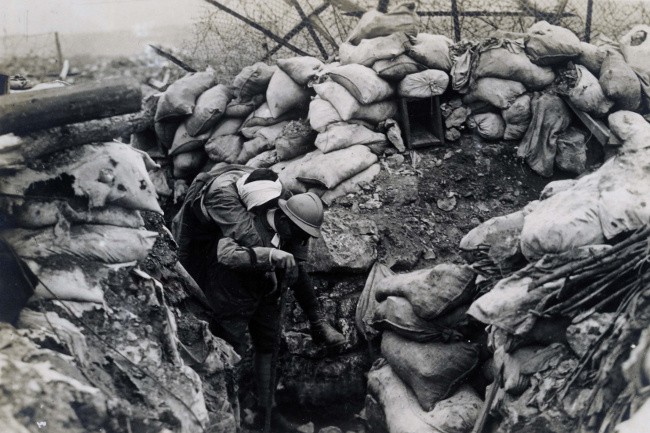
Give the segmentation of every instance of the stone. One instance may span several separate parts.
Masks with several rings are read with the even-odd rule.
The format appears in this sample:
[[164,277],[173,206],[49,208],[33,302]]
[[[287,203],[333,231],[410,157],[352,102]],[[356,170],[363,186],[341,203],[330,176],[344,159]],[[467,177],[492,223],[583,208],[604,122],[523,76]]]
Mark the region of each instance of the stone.
[[416,202],[418,198],[418,188],[419,182],[417,176],[413,174],[402,176],[394,176],[391,180],[390,184],[381,195],[382,199],[385,203],[395,205],[395,206],[406,205]]
[[459,130],[455,128],[450,128],[445,131],[445,139],[448,141],[456,141],[460,139],[461,138],[461,134]]
[[404,156],[400,154],[396,154],[386,158],[386,161],[388,165],[391,169],[393,169],[397,168],[403,164],[405,160]]
[[317,432],[320,433],[343,433],[343,431],[339,428],[335,426],[330,426],[322,428]]
[[375,222],[343,209],[334,209],[326,212],[324,222],[321,228],[321,237],[312,241],[307,268],[309,272],[349,272],[353,273],[366,271],[377,260],[378,229]]
[[438,208],[444,211],[448,212],[452,210],[456,207],[457,201],[454,195],[450,197],[445,197],[437,200],[437,204]]

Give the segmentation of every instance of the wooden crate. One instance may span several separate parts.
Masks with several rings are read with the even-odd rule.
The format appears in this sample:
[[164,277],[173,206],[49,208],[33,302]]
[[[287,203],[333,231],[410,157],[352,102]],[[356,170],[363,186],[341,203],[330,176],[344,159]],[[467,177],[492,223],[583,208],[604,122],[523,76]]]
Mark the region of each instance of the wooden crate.
[[401,126],[405,144],[408,149],[414,149],[445,144],[443,123],[439,96],[423,99],[407,98],[400,98],[399,103]]

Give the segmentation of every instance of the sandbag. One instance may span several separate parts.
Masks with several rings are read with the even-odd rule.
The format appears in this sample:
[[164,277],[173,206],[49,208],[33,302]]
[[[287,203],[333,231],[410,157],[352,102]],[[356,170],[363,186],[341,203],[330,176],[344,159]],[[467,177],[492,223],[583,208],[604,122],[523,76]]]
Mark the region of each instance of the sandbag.
[[483,138],[490,140],[498,140],[503,138],[505,130],[505,123],[501,115],[491,112],[473,115],[468,118],[467,124],[469,128],[474,130]]
[[75,207],[65,200],[30,198],[26,200],[20,200],[8,197],[0,198],[0,211],[8,221],[10,225],[23,228],[41,228],[55,225],[61,221],[65,220],[73,224],[104,224],[132,228],[139,228],[144,226],[144,221],[139,211],[128,209],[118,206],[109,206],[89,209]]
[[298,109],[305,105],[309,102],[310,92],[305,88],[295,82],[281,69],[277,69],[270,81],[266,93],[266,100],[272,117],[277,118],[286,113],[294,109]]
[[327,81],[313,86],[319,97],[331,103],[338,113],[342,120],[347,121],[353,119],[357,119],[366,120],[373,124],[377,124],[389,118],[394,117],[397,112],[397,103],[392,100],[388,100],[366,105],[361,105],[344,87],[337,83],[332,81]]
[[243,123],[244,119],[238,118],[222,118],[220,122],[216,125],[212,132],[210,136],[213,137],[232,135],[236,134],[239,130]]
[[379,281],[375,296],[377,300],[381,302],[389,296],[398,296],[405,297],[413,306],[415,313],[423,319],[432,320],[471,299],[474,290],[473,283],[475,274],[468,266],[451,264],[439,264],[432,268],[419,270],[407,273],[391,275]]
[[385,277],[394,274],[386,265],[376,262],[370,271],[365,283],[364,288],[358,300],[355,315],[355,323],[358,331],[369,341],[373,337],[379,334],[372,326],[376,310],[379,304],[375,296],[378,285],[377,283]]
[[574,33],[567,29],[559,26],[552,25],[545,21],[539,21],[531,26],[527,33],[525,50],[532,62],[541,65],[553,65],[565,62],[579,56],[582,51],[581,43],[578,37]]
[[259,168],[268,168],[280,161],[280,160],[275,149],[267,151],[261,153],[248,161],[245,165],[250,167]]
[[317,156],[301,165],[297,174],[297,178],[304,183],[320,185],[328,189],[331,189],[374,164],[378,159],[377,155],[373,154],[368,147],[361,145],[355,145],[350,147]]
[[280,134],[274,141],[273,144],[276,150],[279,160],[288,160],[300,155],[306,154],[310,151],[314,150],[314,144],[315,134],[305,121],[292,121],[285,125]]
[[471,431],[480,413],[482,401],[470,385],[462,385],[450,398],[440,401],[430,412],[425,412],[420,406],[412,390],[400,380],[388,363],[383,360],[376,362],[368,375],[369,400],[376,402],[383,410],[383,417],[385,421],[388,433],[467,433]]
[[407,75],[422,71],[427,68],[426,67],[405,54],[403,54],[391,59],[379,60],[373,64],[372,69],[383,79],[391,81],[399,81]]
[[268,140],[263,137],[257,137],[253,139],[248,141],[243,144],[242,149],[237,157],[236,162],[238,164],[244,164],[254,157],[265,151],[271,150],[274,146]]
[[450,72],[452,65],[450,54],[450,48],[454,43],[451,39],[442,35],[435,35],[423,33],[419,33],[416,37],[412,39],[412,45],[407,54],[416,61],[424,65],[430,69],[435,69]]
[[328,126],[325,132],[318,134],[315,141],[314,145],[324,153],[328,153],[336,150],[348,148],[355,145],[365,145],[367,146],[386,143],[386,137],[383,133],[374,132],[363,126],[356,124],[341,123],[332,124]]
[[204,149],[201,148],[178,154],[173,157],[173,176],[177,179],[186,179],[194,177],[195,175],[199,173],[206,162],[208,158]]
[[385,331],[382,337],[381,352],[397,376],[413,390],[422,409],[430,412],[438,402],[450,396],[454,391],[459,382],[469,374],[476,366],[479,360],[479,350],[474,344],[464,342],[450,343],[437,343],[433,342],[423,343],[407,340],[390,331]]
[[350,33],[346,42],[355,45],[359,44],[364,39],[369,39],[391,35],[395,33],[401,32],[412,35],[417,34],[420,20],[415,11],[415,3],[403,3],[395,6],[386,13],[382,13],[375,9],[371,9],[363,15],[355,27]]
[[169,151],[169,156],[173,156],[177,154],[186,152],[201,148],[204,146],[211,134],[211,130],[196,136],[191,136],[186,129],[187,120],[179,126],[176,131],[173,142]]
[[238,135],[213,136],[206,142],[205,149],[211,161],[219,162],[235,163],[243,147],[244,139]]
[[530,90],[540,90],[551,84],[555,79],[555,74],[550,67],[544,67],[533,64],[524,52],[520,52],[514,53],[505,48],[494,48],[481,53],[474,74],[476,78],[488,77],[492,77],[516,81],[520,82]]
[[196,105],[192,114],[184,123],[189,135],[196,136],[209,131],[213,128],[224,113],[228,103],[232,97],[229,90],[225,85],[220,84],[207,90],[200,95],[196,101]]
[[289,121],[283,121],[273,125],[259,128],[253,135],[253,137],[259,137],[263,138],[267,141],[272,144],[280,135]]
[[317,77],[318,71],[322,68],[323,64],[320,60],[314,57],[306,56],[296,57],[285,59],[281,59],[277,60],[278,67],[283,71],[295,82],[301,86],[305,86],[310,81]]
[[277,68],[272,66],[267,65],[261,62],[258,62],[254,64],[243,68],[240,72],[234,79],[232,83],[231,89],[234,97],[242,101],[249,100],[256,95],[265,93],[270,80]]
[[563,179],[565,180],[552,181],[545,185],[540,194],[540,200],[543,200],[552,196],[562,191],[573,188],[577,181],[574,179]]
[[608,122],[611,132],[622,141],[621,151],[626,152],[631,152],[638,151],[647,147],[650,142],[650,124],[640,114],[628,111],[619,111],[608,115]]
[[272,115],[267,101],[258,108],[253,111],[244,121],[241,125],[242,128],[258,126],[268,126],[273,125],[285,120],[291,120],[297,118],[296,112],[292,111],[287,112],[277,117]]
[[577,65],[575,69],[577,75],[577,79],[574,85],[569,90],[567,94],[570,101],[580,110],[597,117],[602,117],[610,111],[614,104],[614,102],[608,99],[605,95],[597,78],[583,66]]
[[244,127],[240,128],[239,132],[244,138],[249,139],[255,138],[256,134],[265,126],[258,125],[256,126],[248,127]]
[[650,37],[650,26],[641,24],[633,26],[631,30],[620,38],[619,45],[622,53],[626,61],[630,66],[650,75]]
[[408,75],[401,80],[398,86],[398,94],[403,97],[420,98],[427,98],[443,94],[449,84],[449,77],[446,72],[430,69],[417,73]]
[[501,244],[508,238],[518,238],[523,228],[524,222],[524,212],[521,210],[510,214],[494,217],[482,223],[468,232],[461,240],[459,247],[463,250],[468,251],[475,251],[484,246],[490,246]]
[[307,186],[298,179],[298,174],[300,173],[302,166],[306,164],[311,160],[323,154],[320,150],[316,150],[307,154],[288,161],[282,161],[271,166],[271,169],[277,173],[280,181],[284,187],[293,193],[302,193],[307,192]]
[[532,120],[521,142],[517,152],[518,157],[525,159],[528,164],[534,171],[543,176],[548,177],[553,174],[553,165],[557,148],[557,136],[569,126],[571,118],[571,113],[559,96],[547,93],[536,93],[531,102],[531,114]]
[[470,92],[463,97],[463,103],[468,104],[477,101],[485,101],[498,108],[503,109],[509,108],[516,100],[520,96],[526,92],[526,88],[520,82],[502,79],[498,78],[486,77],[477,80],[470,88]]
[[339,55],[341,64],[359,64],[370,67],[378,60],[391,59],[405,53],[408,45],[409,45],[408,38],[404,33],[394,33],[389,36],[379,37],[371,39],[364,39],[357,46],[347,43],[341,44],[339,48]]
[[259,94],[254,96],[248,100],[244,101],[238,98],[231,100],[226,107],[224,114],[226,117],[245,118],[257,108],[263,104],[265,100],[265,94]]
[[24,229],[14,229],[4,230],[0,232],[2,238],[10,244],[21,258],[42,259],[60,255],[65,255],[108,263],[121,263],[142,260],[147,256],[158,236],[157,232],[106,225],[97,225],[85,224],[71,226],[67,232],[63,233],[53,227],[36,230]]
[[384,100],[392,96],[394,91],[391,85],[376,74],[373,69],[357,64],[346,64],[338,67],[330,71],[328,75],[333,81],[343,86],[356,98],[359,103],[365,105]]
[[641,104],[641,84],[636,74],[620,54],[613,52],[609,52],[602,63],[601,68],[599,82],[605,95],[615,103],[618,110],[629,110],[633,111],[637,110]]
[[209,69],[203,72],[189,73],[180,79],[171,84],[158,100],[155,118],[156,122],[167,119],[168,121],[175,118],[191,115],[195,107],[196,99],[204,92],[216,84],[216,74],[213,69]]
[[351,193],[356,193],[360,191],[362,185],[371,185],[373,181],[379,173],[381,169],[380,164],[376,163],[361,172],[344,181],[331,190],[325,191],[321,197],[321,199],[325,204],[329,206],[337,199]]
[[325,131],[326,127],[332,123],[341,122],[342,120],[338,112],[331,103],[317,96],[310,103],[308,116],[310,125],[313,130],[320,132]]
[[519,140],[524,136],[531,119],[531,111],[530,107],[531,103],[531,98],[529,94],[524,94],[516,99],[509,108],[502,111],[502,116],[506,124],[503,139],[506,140]]
[[154,130],[157,138],[159,142],[164,148],[168,149],[172,146],[176,132],[181,123],[182,122],[176,121],[155,121],[154,124]]
[[581,174],[586,171],[587,152],[586,143],[586,138],[584,133],[576,128],[571,127],[557,137],[557,152],[555,158],[555,163],[558,168],[573,174]]
[[585,42],[581,42],[581,53],[574,61],[575,63],[583,66],[595,76],[599,78],[601,66],[607,54],[606,50],[595,45]]

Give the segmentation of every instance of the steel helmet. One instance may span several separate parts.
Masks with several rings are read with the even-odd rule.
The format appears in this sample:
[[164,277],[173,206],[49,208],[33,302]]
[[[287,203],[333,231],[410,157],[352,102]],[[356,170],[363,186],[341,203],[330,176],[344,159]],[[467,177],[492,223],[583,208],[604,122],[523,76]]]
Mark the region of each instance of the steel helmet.
[[316,238],[320,237],[320,227],[323,223],[324,215],[323,205],[319,197],[313,193],[309,192],[295,195],[287,200],[280,199],[278,202],[280,208],[290,219],[294,223],[301,229],[311,236]]

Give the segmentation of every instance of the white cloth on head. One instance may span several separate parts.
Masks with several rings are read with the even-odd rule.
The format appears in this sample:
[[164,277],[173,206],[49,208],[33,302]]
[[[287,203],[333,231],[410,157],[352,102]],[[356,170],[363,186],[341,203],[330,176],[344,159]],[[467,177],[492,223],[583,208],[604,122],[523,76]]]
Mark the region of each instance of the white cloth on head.
[[279,180],[274,181],[268,180],[259,180],[245,183],[249,176],[249,174],[244,174],[236,183],[238,193],[248,211],[255,207],[266,203],[271,200],[280,197],[282,193],[282,185]]

